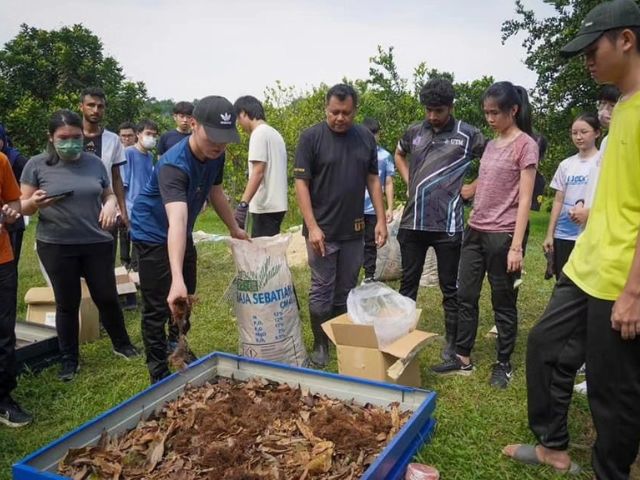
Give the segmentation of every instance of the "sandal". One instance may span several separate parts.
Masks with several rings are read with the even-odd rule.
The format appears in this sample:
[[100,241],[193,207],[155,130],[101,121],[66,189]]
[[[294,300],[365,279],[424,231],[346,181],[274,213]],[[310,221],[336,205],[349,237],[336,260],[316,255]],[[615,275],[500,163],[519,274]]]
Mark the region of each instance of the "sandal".
[[572,461],[568,469],[559,469],[543,462],[538,458],[536,450],[536,445],[526,444],[521,444],[514,452],[510,458],[521,463],[531,465],[548,465],[555,469],[559,473],[574,475],[579,475],[582,471],[581,467]]

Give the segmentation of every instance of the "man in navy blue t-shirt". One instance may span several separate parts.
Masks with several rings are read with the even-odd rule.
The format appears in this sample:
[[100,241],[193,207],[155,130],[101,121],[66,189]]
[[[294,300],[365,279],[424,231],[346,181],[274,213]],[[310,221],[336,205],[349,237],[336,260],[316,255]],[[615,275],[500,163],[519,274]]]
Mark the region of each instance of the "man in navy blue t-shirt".
[[180,142],[161,157],[144,189],[137,197],[132,208],[131,236],[139,257],[140,286],[143,300],[142,331],[147,363],[152,384],[169,375],[167,356],[165,325],[171,313],[175,312],[177,301],[195,293],[196,283],[196,253],[192,238],[193,225],[206,200],[211,204],[234,238],[247,239],[247,235],[237,224],[222,188],[226,144],[239,142],[233,105],[224,97],[210,96],[200,100],[194,110],[191,122],[191,135]]
[[172,147],[191,134],[191,119],[193,114],[194,106],[191,102],[183,101],[176,103],[173,109],[173,118],[176,124],[176,129],[164,133],[160,138],[158,144],[158,154],[162,155],[165,153]]

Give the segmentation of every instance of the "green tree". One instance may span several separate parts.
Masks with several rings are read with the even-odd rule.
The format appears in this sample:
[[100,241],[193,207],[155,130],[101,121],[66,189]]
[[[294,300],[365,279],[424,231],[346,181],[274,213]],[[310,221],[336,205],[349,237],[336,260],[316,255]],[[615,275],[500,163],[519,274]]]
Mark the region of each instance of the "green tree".
[[107,94],[108,105],[105,123],[108,128],[115,129],[120,122],[137,118],[144,104],[147,93],[143,82],[133,82],[126,80],[121,67],[115,59],[103,54],[103,45],[99,38],[81,24],[49,31],[22,24],[19,33],[0,50],[0,110],[2,117],[16,144],[26,155],[41,151],[46,142],[47,121],[52,112],[60,108],[78,109],[80,92],[87,86],[101,86]]
[[516,18],[504,22],[502,26],[502,43],[519,34],[525,34],[522,44],[526,51],[525,64],[539,76],[532,96],[536,109],[534,120],[537,128],[547,139],[549,144],[547,159],[541,166],[542,171],[549,180],[560,161],[575,152],[569,133],[572,121],[581,112],[594,111],[597,97],[598,87],[587,72],[579,56],[568,61],[558,56],[561,47],[574,38],[580,27],[581,22],[589,10],[598,4],[600,0],[543,0],[554,8],[556,14],[546,17],[538,17],[533,10],[524,7],[522,0],[515,0]]
[[[382,127],[380,144],[392,153],[408,125],[424,119],[424,110],[419,101],[419,91],[429,78],[444,77],[454,81],[453,74],[428,68],[424,61],[415,68],[411,79],[403,78],[398,72],[393,47],[385,48],[378,46],[377,55],[370,58],[369,76],[365,79],[342,79],[356,88],[360,96],[359,108],[355,122],[360,122],[366,117],[373,117],[379,120]],[[292,86],[286,86],[277,81],[275,86],[266,89],[264,105],[267,121],[283,135],[287,148],[289,164],[289,192],[291,205],[295,205],[295,193],[293,187],[293,167],[296,148],[300,133],[308,127],[325,119],[325,96],[329,86],[322,84],[307,91],[301,91]],[[479,127],[485,124],[480,104],[483,91],[494,81],[490,76],[471,82],[454,84],[457,94],[455,109],[458,117]],[[225,190],[234,201],[239,200],[247,181],[247,161],[248,137],[241,132],[242,142],[238,145],[230,145],[227,149],[227,161],[225,167]],[[400,176],[394,180],[399,203],[405,198],[406,188]],[[297,209],[290,208],[290,215],[297,215]]]

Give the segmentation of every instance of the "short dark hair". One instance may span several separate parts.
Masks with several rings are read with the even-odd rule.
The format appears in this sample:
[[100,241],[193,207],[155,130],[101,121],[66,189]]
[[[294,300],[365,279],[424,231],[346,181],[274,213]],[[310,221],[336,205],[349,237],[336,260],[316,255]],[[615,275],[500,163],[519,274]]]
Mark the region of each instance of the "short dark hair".
[[146,129],[152,130],[159,133],[159,129],[157,123],[152,120],[148,119],[142,119],[137,125],[135,131],[138,133],[140,133]]
[[120,124],[118,128],[118,133],[122,131],[122,130],[129,129],[133,130],[135,133],[136,129],[136,125],[132,122],[128,121],[125,121]]
[[600,90],[598,96],[598,101],[605,101],[615,103],[617,102],[621,94],[620,90],[614,85],[609,84],[603,86]]
[[332,97],[336,97],[339,101],[343,102],[349,97],[351,97],[353,101],[354,107],[357,108],[358,102],[358,94],[356,90],[351,86],[347,84],[336,84],[329,89],[326,94],[325,101],[327,105]]
[[243,112],[252,120],[265,120],[265,114],[263,106],[261,102],[256,98],[252,96],[248,95],[246,96],[242,96],[237,99],[234,104],[234,108],[236,116]]
[[175,104],[173,108],[173,114],[176,115],[180,114],[187,115],[191,116],[193,113],[194,107],[193,103],[185,101],[180,101]]
[[99,87],[87,87],[82,90],[80,97],[80,102],[83,103],[86,96],[90,96],[99,98],[103,100],[106,105],[106,97],[105,93],[103,89]]
[[455,92],[452,83],[448,80],[444,78],[435,78],[426,82],[419,93],[420,102],[424,107],[429,107],[452,106],[455,96]]
[[380,130],[380,125],[379,121],[374,118],[368,117],[363,120],[362,125],[366,128],[373,134],[377,134]]
[[640,26],[632,26],[626,27],[618,28],[606,31],[605,31],[603,35],[608,38],[613,43],[624,30],[630,30],[634,35],[636,39],[636,53],[640,53]]
[[579,121],[583,121],[593,128],[594,131],[601,131],[601,124],[596,114],[588,112],[579,115],[579,116],[574,119],[573,123]]

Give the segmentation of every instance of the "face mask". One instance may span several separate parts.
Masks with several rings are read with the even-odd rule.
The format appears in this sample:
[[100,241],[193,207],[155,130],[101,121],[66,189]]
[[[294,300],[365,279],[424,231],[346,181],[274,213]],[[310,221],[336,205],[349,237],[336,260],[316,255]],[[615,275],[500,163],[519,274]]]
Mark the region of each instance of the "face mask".
[[57,153],[62,160],[70,161],[78,159],[83,149],[83,139],[69,139],[67,140],[59,140],[54,143],[54,147]]
[[140,144],[146,149],[153,149],[156,145],[157,141],[156,137],[153,136],[143,135]]

